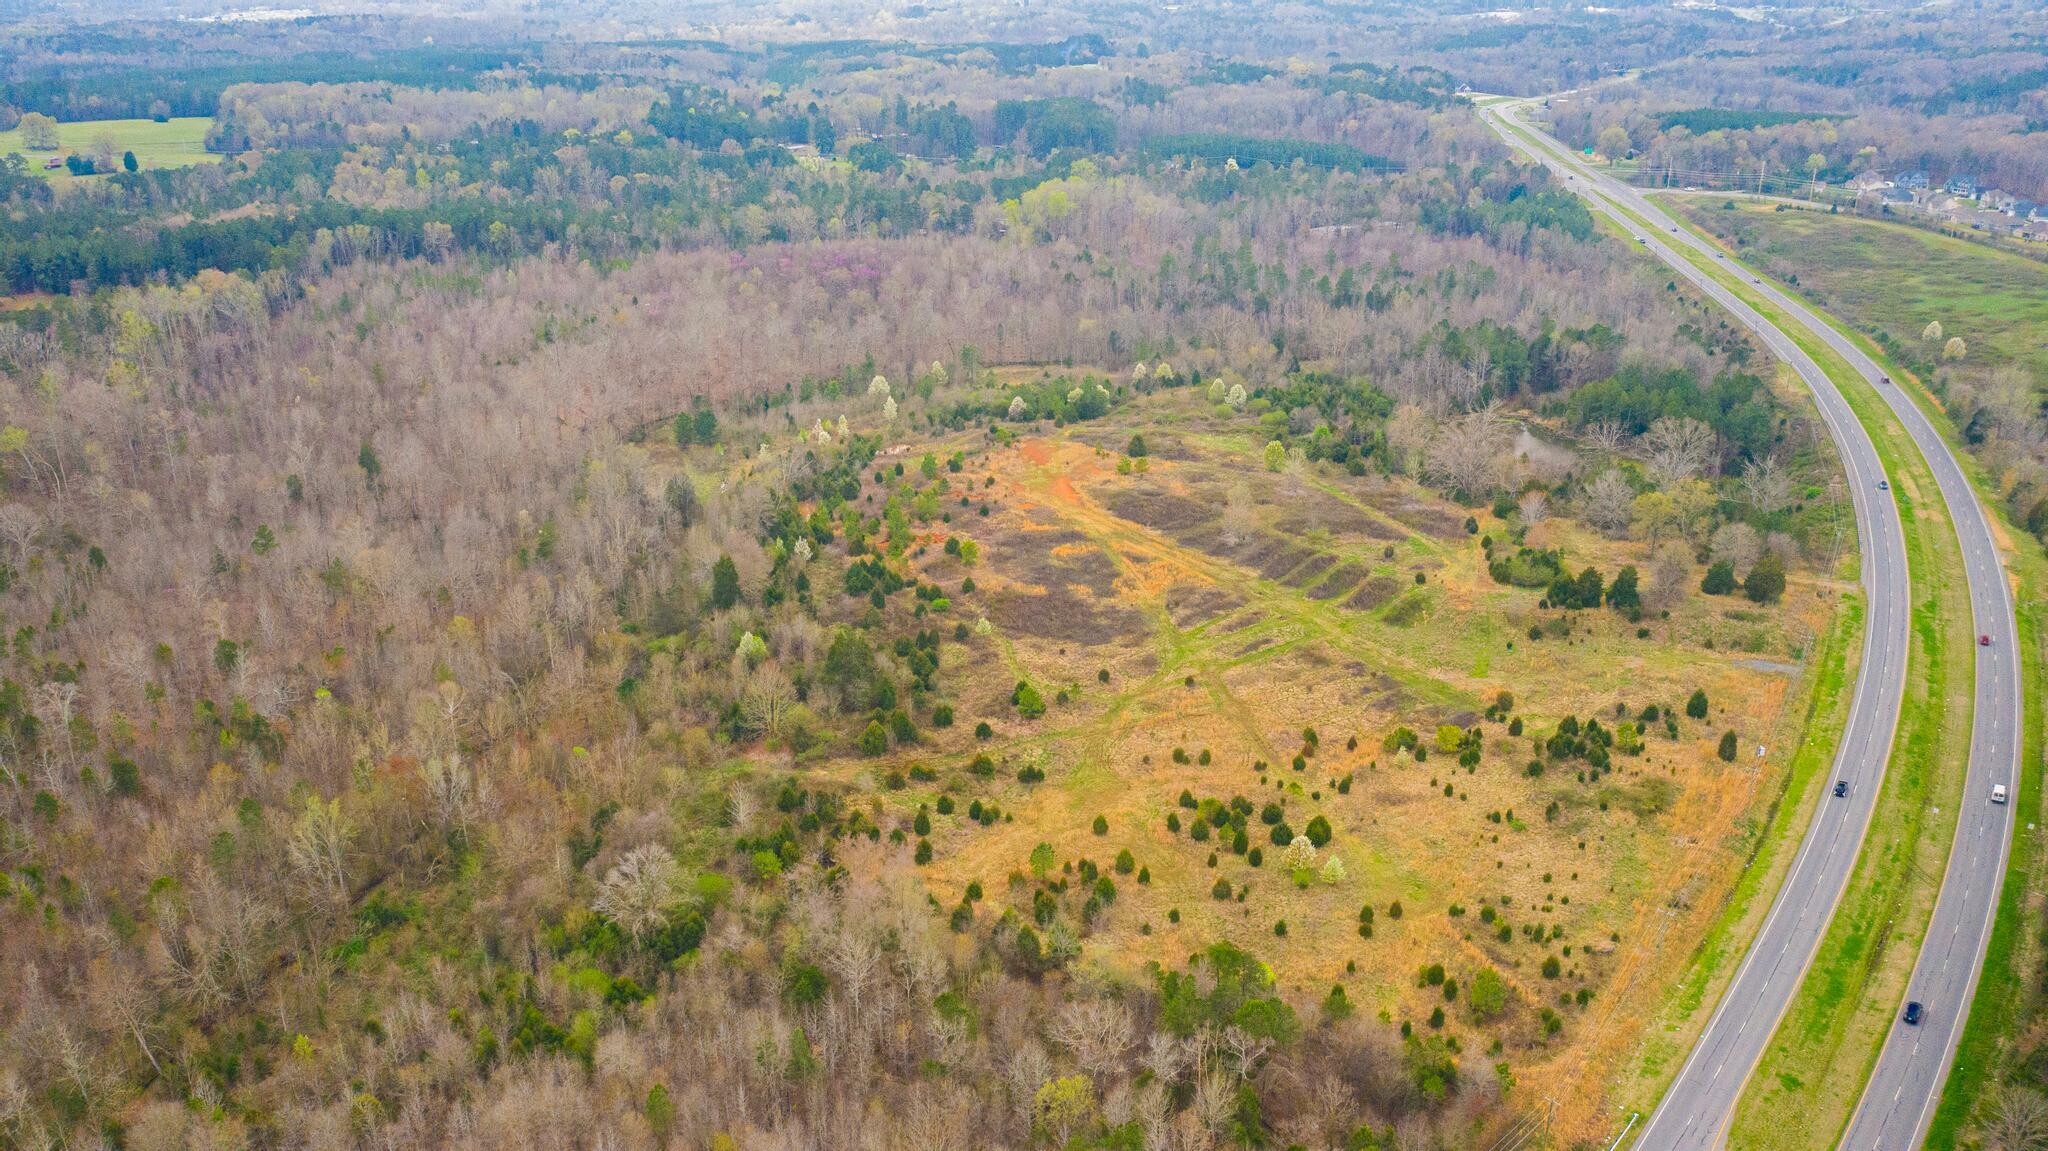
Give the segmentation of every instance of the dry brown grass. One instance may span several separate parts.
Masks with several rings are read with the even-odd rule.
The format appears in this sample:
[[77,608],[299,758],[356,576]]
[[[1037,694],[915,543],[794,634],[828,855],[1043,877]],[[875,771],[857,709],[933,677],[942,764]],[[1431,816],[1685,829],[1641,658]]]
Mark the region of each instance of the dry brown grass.
[[[1105,869],[1127,848],[1152,878],[1116,877],[1120,897],[1090,938],[1083,961],[1119,978],[1140,978],[1146,962],[1174,963],[1222,936],[1271,960],[1284,988],[1317,999],[1337,982],[1363,1010],[1421,1026],[1442,995],[1415,985],[1419,966],[1442,962],[1462,984],[1484,965],[1499,969],[1516,992],[1506,1017],[1480,1028],[1457,1001],[1449,1024],[1476,1057],[1497,1037],[1519,1080],[1581,1123],[1597,1118],[1604,1085],[1640,1036],[1643,1005],[1675,977],[1740,872],[1732,832],[1768,791],[1784,759],[1753,760],[1756,738],[1779,730],[1801,695],[1791,677],[1742,662],[1754,656],[1785,663],[1827,623],[1836,601],[1801,576],[1780,608],[1689,595],[1646,639],[1608,610],[1576,614],[1569,638],[1528,641],[1538,593],[1495,585],[1461,510],[1406,482],[1317,475],[1344,498],[1326,497],[1312,538],[1274,530],[1303,511],[1281,478],[1247,472],[1216,436],[1187,437],[1142,475],[1117,475],[1116,457],[1062,434],[993,449],[969,471],[997,511],[953,526],[984,544],[976,594],[954,598],[959,619],[985,612],[1001,626],[993,639],[957,647],[945,671],[963,704],[958,723],[906,757],[942,768],[939,784],[889,797],[906,814],[941,791],[998,801],[1009,818],[986,829],[957,816],[936,819],[927,881],[943,904],[979,879],[995,911],[1012,903],[1010,880],[1041,840],[1066,864],[1086,857]],[[1696,686],[1707,690],[1715,711],[1672,742],[1652,727],[1645,751],[1593,787],[1567,769],[1529,778],[1530,741],[1487,722],[1484,761],[1469,775],[1447,754],[1421,762],[1379,751],[1385,733],[1405,723],[1429,741],[1438,723],[1472,724],[1497,692],[1510,691],[1531,735],[1546,733],[1566,714],[1614,722],[1614,705],[1679,707]],[[1295,887],[1256,817],[1250,827],[1264,867],[1164,827],[1183,788],[1200,797],[1281,801],[1297,832],[1318,812],[1331,821],[1345,880]],[[1647,566],[1648,548],[1553,518],[1530,533],[1531,545],[1562,547],[1573,566]],[[1225,488],[1247,480],[1258,494],[1259,538],[1225,545],[1216,529]],[[1018,677],[1072,696],[1035,723],[1016,718],[1007,698]],[[999,774],[985,781],[963,771],[979,718],[995,724]],[[1358,591],[1317,599],[1320,578],[1349,564]],[[1246,903],[1215,901],[1208,891],[1218,876],[1252,887]],[[1299,774],[1290,768],[1307,726],[1321,733],[1321,750]],[[1516,935],[1504,944],[1477,917],[1482,904],[1497,907]],[[1713,746],[1729,726],[1745,741],[1737,763],[1721,763]],[[1641,816],[1628,809],[1654,786],[1669,789],[1668,808]],[[1125,421],[1162,419],[1181,400],[1156,396]],[[1538,945],[1522,937],[1523,924],[1562,925],[1563,937]],[[1047,772],[1044,784],[1020,787],[1013,771],[1029,759]],[[1549,1005],[1566,1019],[1563,1034],[1546,1040],[1538,1012]],[[1385,558],[1389,521],[1416,525]],[[1403,628],[1381,617],[1412,599],[1415,617]],[[1357,935],[1359,907],[1377,909],[1372,939]],[[1591,1005],[1558,1007],[1559,993],[1591,989]],[[1335,514],[1350,500],[1394,518]],[[1538,970],[1554,954],[1565,970],[1554,980]],[[1480,512],[1482,529],[1503,536],[1506,526]],[[1350,772],[1355,784],[1342,796],[1329,783]],[[828,767],[851,777],[870,765]]]

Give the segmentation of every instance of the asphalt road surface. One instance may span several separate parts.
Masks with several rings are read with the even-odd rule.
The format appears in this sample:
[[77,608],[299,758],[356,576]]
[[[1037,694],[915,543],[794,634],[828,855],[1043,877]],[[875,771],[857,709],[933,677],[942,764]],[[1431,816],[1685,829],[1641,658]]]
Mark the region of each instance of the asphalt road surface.
[[1896,1020],[1841,1146],[1847,1151],[1904,1151],[1923,1139],[1956,1048],[1990,935],[2009,850],[2012,808],[1990,803],[1992,786],[2002,783],[2017,804],[2020,692],[2016,629],[2009,589],[1986,516],[1949,446],[1922,413],[1856,345],[1790,295],[1677,224],[1636,190],[1576,162],[1570,152],[1517,117],[1514,123],[1544,141],[1538,149],[1498,121],[1525,106],[1517,103],[1486,108],[1487,119],[1516,148],[1540,159],[1601,212],[1621,205],[1651,227],[1614,214],[1644,246],[1739,319],[1806,381],[1832,434],[1852,487],[1863,554],[1862,582],[1869,602],[1864,655],[1833,777],[1851,784],[1847,799],[1825,794],[1768,917],[1694,1050],[1633,1146],[1646,1149],[1711,1148],[1720,1145],[1740,1093],[1806,970],[1853,867],[1882,780],[1903,690],[1910,594],[1897,508],[1888,493],[1874,488],[1883,468],[1868,436],[1826,374],[1778,328],[1674,249],[1685,245],[1725,265],[1863,374],[1897,415],[1932,469],[1961,541],[1976,633],[1991,640],[1974,648],[1977,660],[1971,748],[1961,816],[1936,909],[1906,995],[1925,1009],[1918,1027]]

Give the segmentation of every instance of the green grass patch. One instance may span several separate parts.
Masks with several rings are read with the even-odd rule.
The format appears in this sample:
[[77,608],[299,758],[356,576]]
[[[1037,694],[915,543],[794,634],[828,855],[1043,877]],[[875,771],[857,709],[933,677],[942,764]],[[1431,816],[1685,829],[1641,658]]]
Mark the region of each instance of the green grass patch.
[[125,151],[135,152],[140,170],[183,167],[220,161],[221,155],[205,151],[204,138],[213,121],[210,117],[179,117],[160,123],[147,119],[80,121],[59,123],[58,132],[60,147],[56,152],[31,150],[18,129],[0,133],[0,156],[18,152],[29,162],[31,171],[49,179],[59,190],[98,176],[76,177],[63,168],[45,170],[44,162],[74,154],[91,155],[102,136],[111,137],[117,162]]
[[2042,316],[2048,315],[2048,265],[1971,241],[1901,224],[1810,210],[1785,210],[1745,203],[1732,210],[1719,207],[1720,201],[1690,201],[1676,205],[1692,222],[1724,237],[1747,260],[1799,288],[1812,302],[1874,336],[1901,365],[1924,373],[1938,360],[1942,341],[1922,341],[1923,330],[1931,320],[1943,324],[1943,337],[1961,337],[1968,347],[1964,359],[1949,369],[1975,374],[2010,363],[2028,370],[2038,387],[2048,387],[2048,343],[2043,340]]

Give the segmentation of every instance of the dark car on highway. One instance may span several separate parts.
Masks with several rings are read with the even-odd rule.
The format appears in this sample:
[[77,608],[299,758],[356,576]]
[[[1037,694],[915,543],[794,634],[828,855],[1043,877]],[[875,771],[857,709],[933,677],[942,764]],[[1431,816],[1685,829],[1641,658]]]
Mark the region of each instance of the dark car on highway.
[[1924,1013],[1922,1004],[1916,1000],[1907,1003],[1903,1016],[1904,1023],[1911,1026],[1916,1026],[1920,1024]]

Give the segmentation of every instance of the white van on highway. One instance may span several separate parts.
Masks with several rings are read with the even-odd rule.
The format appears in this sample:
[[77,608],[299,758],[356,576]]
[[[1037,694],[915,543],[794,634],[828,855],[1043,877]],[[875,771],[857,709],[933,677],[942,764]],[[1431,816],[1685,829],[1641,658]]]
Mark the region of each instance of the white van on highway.
[[2006,804],[2008,801],[2008,793],[2006,785],[1999,784],[1992,787],[1991,799],[1994,804]]

